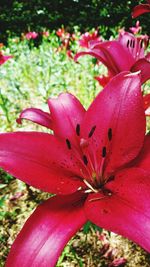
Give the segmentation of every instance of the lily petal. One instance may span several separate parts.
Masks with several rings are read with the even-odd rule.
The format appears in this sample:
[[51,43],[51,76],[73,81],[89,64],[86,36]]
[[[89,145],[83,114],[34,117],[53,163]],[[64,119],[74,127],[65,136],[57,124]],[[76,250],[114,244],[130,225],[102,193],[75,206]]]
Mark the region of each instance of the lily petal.
[[76,53],[76,55],[74,57],[74,61],[77,62],[80,57],[85,55],[89,55],[94,57],[98,59],[100,61],[106,66],[108,66],[107,59],[106,61],[105,56],[103,52],[99,49],[93,49],[95,48],[91,49],[87,51],[83,51]]
[[71,94],[67,93],[61,93],[58,98],[54,99],[50,98],[48,101],[49,109],[50,107],[51,116],[53,123],[53,128],[54,134],[62,138],[69,139],[70,142],[76,143],[77,139],[76,129],[77,125],[81,123],[82,120],[85,113],[85,109],[84,108],[81,104],[78,99]]
[[75,192],[82,184],[79,178],[74,178],[75,176],[79,176],[80,169],[78,160],[74,158],[71,152],[67,147],[66,143],[58,141],[56,137],[52,135],[44,133],[32,132],[16,132],[12,133],[0,134],[0,167],[7,171],[11,174],[17,178],[35,187],[51,193],[66,194]]
[[142,84],[146,82],[146,81],[150,79],[150,62],[144,58],[142,58],[137,61],[135,63],[132,67],[131,70],[131,72],[135,72],[140,70],[141,72],[141,80]]
[[[122,71],[126,71],[130,69],[130,68],[134,62],[134,59],[130,52],[124,48],[120,42],[116,41],[109,41],[105,42],[100,43],[102,44],[96,45],[94,47],[94,49],[100,49],[100,51],[102,51],[105,57],[106,62],[109,62],[109,64],[111,67],[111,69],[115,68],[114,69],[116,72],[116,74]],[[110,69],[109,66],[105,65],[109,68],[107,69]],[[120,57],[117,56],[119,53]],[[123,60],[120,59],[123,58]]]
[[148,134],[145,138],[144,144],[142,149],[138,157],[134,162],[134,166],[150,172],[150,135]]
[[144,104],[145,114],[146,116],[150,116],[150,94],[147,94],[143,96]]
[[148,4],[141,4],[134,7],[132,14],[132,18],[135,18],[145,13],[146,13],[150,12],[150,3]]
[[[97,151],[97,160],[100,161],[103,149],[106,148],[107,171],[113,172],[113,171],[127,163],[136,157],[142,147],[145,135],[145,116],[143,106],[143,98],[141,93],[140,82],[140,78],[138,74],[132,74],[127,72],[123,72],[113,78],[99,94],[86,112],[82,126],[82,137],[87,140],[89,133],[93,127],[95,127],[95,131],[93,135],[89,140],[90,146],[88,147],[92,147],[92,151]],[[111,131],[111,138],[109,138],[109,131]]]
[[148,53],[147,54],[145,57],[149,62],[150,60],[150,52]]
[[[95,43],[92,48],[88,51],[82,52],[77,53],[75,56],[75,62],[81,56],[86,55],[90,55],[97,58],[100,61],[106,66],[113,76],[119,73],[119,72],[129,70],[133,63],[134,63],[134,59],[130,52],[126,49],[117,41],[106,41],[108,42],[103,42]],[[118,53],[123,59],[122,61],[120,58],[119,56],[118,58]]]
[[150,172],[146,172],[139,169],[128,169],[121,172],[115,177],[114,181],[107,184],[107,189],[111,191],[112,195],[108,195],[96,194],[90,196],[86,201],[85,210],[87,218],[97,225],[108,230],[124,236],[130,239],[135,242],[141,246],[146,250],[150,252],[150,192]]
[[17,118],[17,123],[21,124],[22,123],[22,119],[25,119],[33,122],[43,126],[47,128],[52,129],[52,122],[51,115],[48,113],[43,111],[43,110],[35,108],[28,108],[24,110],[23,110],[20,115],[18,119]]
[[48,200],[37,208],[27,221],[19,234],[12,247],[6,263],[6,267],[15,267],[19,266],[26,267],[38,267],[40,266],[45,267],[49,266],[54,267],[63,249],[72,236],[82,227],[86,220],[83,210],[83,203],[77,195],[71,195],[69,196],[65,196],[53,197]]
[[104,75],[99,75],[101,76],[96,76],[95,77],[94,76],[95,80],[97,80],[102,87],[105,87],[106,85],[111,79],[112,78],[111,75],[106,76]]

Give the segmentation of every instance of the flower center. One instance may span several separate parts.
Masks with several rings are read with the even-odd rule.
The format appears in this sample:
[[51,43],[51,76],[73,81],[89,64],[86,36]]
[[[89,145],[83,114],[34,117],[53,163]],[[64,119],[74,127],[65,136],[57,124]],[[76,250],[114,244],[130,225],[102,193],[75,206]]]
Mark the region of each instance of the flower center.
[[148,47],[149,43],[149,38],[145,37],[144,38],[132,39],[129,40],[128,38],[127,43],[126,45],[129,50],[129,51],[137,61],[140,57],[141,52],[144,48],[144,50]]
[[[73,151],[75,157],[82,167],[80,169],[81,173],[81,177],[83,181],[86,186],[86,189],[84,189],[84,192],[87,193],[93,192],[94,193],[102,192],[106,194],[106,192],[108,193],[106,189],[106,183],[114,179],[114,174],[109,177],[105,177],[104,171],[107,164],[108,159],[109,161],[111,142],[113,137],[112,128],[109,128],[107,132],[107,137],[105,140],[105,144],[102,148],[101,153],[97,152],[97,148],[94,149],[92,143],[94,144],[94,139],[90,140],[93,136],[95,133],[96,129],[96,125],[94,125],[91,129],[88,134],[88,138],[86,139],[82,138],[80,135],[80,124],[77,124],[76,127],[75,131],[78,139],[79,139],[79,146],[78,148],[74,145],[71,143],[69,139],[66,139],[66,144],[68,149]],[[79,190],[83,190],[83,188],[79,188]],[[96,155],[98,154],[99,156]]]

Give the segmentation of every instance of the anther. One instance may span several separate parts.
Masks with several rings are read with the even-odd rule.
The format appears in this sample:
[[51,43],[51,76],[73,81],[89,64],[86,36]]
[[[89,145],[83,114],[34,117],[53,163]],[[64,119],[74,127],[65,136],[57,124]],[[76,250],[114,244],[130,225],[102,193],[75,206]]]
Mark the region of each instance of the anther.
[[135,45],[135,40],[133,40],[132,48],[133,47],[134,49]]
[[88,160],[86,156],[87,155],[83,155],[83,161],[86,166],[88,164]]
[[127,49],[129,46],[129,40],[128,38],[127,45]]
[[110,142],[112,139],[112,130],[113,129],[109,128],[108,133],[108,138]]
[[93,126],[89,133],[88,137],[90,138],[90,136],[91,138],[96,128],[96,126]]
[[143,40],[141,40],[140,47],[141,49],[143,46]]
[[130,47],[132,47],[132,38],[130,41]]
[[105,145],[102,149],[102,156],[103,158],[106,157],[106,149]]
[[116,176],[112,175],[108,178],[107,182],[110,182],[114,180],[116,178],[114,177]]
[[67,139],[66,138],[66,142],[68,149],[71,149],[71,144],[69,140]]
[[80,135],[80,126],[81,125],[77,124],[76,129],[76,133],[79,137]]

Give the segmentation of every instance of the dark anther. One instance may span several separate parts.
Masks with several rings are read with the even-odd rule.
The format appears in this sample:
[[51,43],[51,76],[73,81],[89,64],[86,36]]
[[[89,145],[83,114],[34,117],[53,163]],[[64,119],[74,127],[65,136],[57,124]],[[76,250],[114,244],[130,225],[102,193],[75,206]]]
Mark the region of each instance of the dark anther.
[[112,139],[112,130],[113,129],[109,128],[108,133],[108,138],[110,142]]
[[106,157],[106,147],[103,147],[102,150],[102,157]]
[[132,48],[133,47],[134,49],[135,45],[135,40],[133,40]]
[[129,39],[127,42],[127,49],[129,46]]
[[69,140],[67,139],[66,138],[66,142],[68,149],[71,149],[71,144]]
[[130,47],[132,47],[132,38],[130,41]]
[[96,126],[93,126],[90,132],[89,133],[88,137],[90,138],[90,136],[91,138],[96,128]]
[[112,174],[108,179],[109,180],[106,182],[110,182],[114,180],[115,178],[114,174],[113,176]]
[[79,137],[80,135],[80,126],[81,125],[77,124],[76,129],[76,133]]
[[86,156],[87,155],[83,155],[83,161],[86,166],[88,164],[88,160]]
[[149,37],[146,41],[145,39],[145,47],[147,48],[149,44]]
[[141,49],[143,46],[143,40],[141,40],[140,47]]

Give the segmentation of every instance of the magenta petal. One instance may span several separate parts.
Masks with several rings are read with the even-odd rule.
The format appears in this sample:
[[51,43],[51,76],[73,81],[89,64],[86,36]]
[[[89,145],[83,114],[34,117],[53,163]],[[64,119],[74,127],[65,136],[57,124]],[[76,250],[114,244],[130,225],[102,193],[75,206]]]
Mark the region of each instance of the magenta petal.
[[145,137],[145,141],[142,149],[137,159],[133,162],[134,166],[139,167],[137,168],[142,168],[142,169],[150,172],[150,135],[148,135]]
[[44,133],[32,132],[20,132],[16,133],[12,133],[0,134],[0,167],[7,171],[14,176],[19,179],[35,187],[51,193],[57,193],[66,194],[75,192],[82,184],[79,178],[74,178],[75,176],[79,177],[80,173],[80,168],[79,163],[74,157],[71,153],[71,151],[67,148],[66,141],[62,142],[58,141],[56,137],[52,135]]
[[1,51],[0,54],[0,65],[4,64],[5,62],[11,58],[12,58],[14,57],[10,55],[8,56],[3,55]]
[[25,119],[33,122],[43,126],[47,128],[52,129],[52,122],[51,115],[49,113],[45,112],[40,109],[34,108],[28,108],[24,110],[23,110],[20,115],[18,119],[17,118],[17,122],[20,124],[22,123],[22,119]]
[[135,6],[132,13],[132,17],[135,18],[145,13],[146,13],[150,12],[150,3],[148,4],[142,4]]
[[83,210],[83,200],[74,194],[69,196],[62,197],[53,197],[48,200],[37,208],[27,221],[19,234],[12,247],[6,263],[6,267],[20,267],[18,266],[27,267],[49,267],[47,266],[54,267],[63,249],[72,236],[79,230],[86,221],[86,219]]
[[150,116],[150,94],[145,95],[143,96],[144,104],[145,114],[146,116]]
[[147,54],[145,57],[149,62],[150,60],[150,52],[148,53]]
[[150,93],[148,94],[147,94],[143,96],[144,103],[144,107],[145,111],[149,106],[150,108]]
[[[82,56],[86,55],[90,55],[90,56],[94,57],[104,64],[108,69],[112,76],[117,75],[115,74],[119,73],[119,70],[112,58],[107,52],[108,51],[101,51],[104,49],[100,49],[98,45],[98,48],[94,48],[87,51],[78,52],[75,56],[74,59],[76,61]],[[101,44],[100,41],[99,43]],[[97,45],[99,44],[94,44]]]
[[109,76],[101,75],[100,76],[96,76],[94,77],[96,81],[97,80],[102,87],[105,87],[109,81],[110,81],[112,77],[108,75]]
[[92,56],[96,58],[100,61],[105,65],[107,64],[107,61],[105,61],[105,57],[103,53],[100,49],[89,49],[91,50],[83,51],[76,53],[75,58],[74,56],[75,63],[81,56],[88,55]]
[[48,101],[49,109],[50,107],[51,116],[53,123],[53,130],[56,135],[62,138],[69,139],[70,142],[76,143],[77,139],[76,129],[77,125],[81,123],[84,115],[85,114],[85,110],[83,106],[81,104],[78,99],[71,94],[67,93],[61,93],[58,98],[54,99],[50,98]]
[[[92,46],[90,50],[85,52],[81,52],[77,53],[75,57],[75,60],[76,62],[79,57],[87,54],[95,57],[105,65],[111,73],[113,75],[115,75],[122,71],[130,70],[131,67],[134,62],[134,59],[130,52],[121,45],[120,42],[116,41],[109,41],[105,42],[102,42],[96,43]],[[120,55],[118,58],[118,54]]]
[[[96,150],[97,156],[97,161],[99,161],[102,154],[103,147],[106,147],[107,159],[107,164],[106,162],[107,170],[111,172],[122,166],[123,164],[127,163],[136,157],[142,147],[145,135],[145,116],[143,106],[143,98],[141,92],[140,82],[140,78],[138,74],[134,74],[123,72],[114,77],[99,94],[93,102],[87,111],[85,115],[83,123],[81,129],[82,136],[84,139],[88,139],[88,136],[92,128],[95,127],[95,132],[89,140],[90,146],[94,152],[94,154]],[[111,132],[111,140],[109,140],[109,135],[110,130]]]
[[139,244],[141,246],[146,250],[150,252],[150,192],[150,172],[145,172],[142,170],[134,168],[136,169],[128,169],[121,172],[116,177],[115,175],[115,180],[107,184],[107,189],[111,190],[113,196],[107,196],[100,194],[91,195],[87,200],[85,207],[85,211],[87,218],[97,225],[108,230],[124,236]]
[[139,70],[141,71],[141,80],[142,84],[146,82],[146,81],[150,79],[150,62],[144,58],[142,58],[137,61],[136,62],[132,67],[131,70],[133,72],[135,72]]
[[[134,59],[130,52],[126,49],[122,45],[120,42],[116,41],[107,41],[109,42],[104,42],[99,45],[94,47],[94,49],[100,49],[103,53],[105,56],[105,60],[107,61],[107,65],[109,62],[110,67],[107,66],[110,71],[114,69],[114,70],[116,73],[116,74],[122,71],[126,71],[131,69],[130,68],[134,62]],[[120,55],[119,57],[117,56]]]

